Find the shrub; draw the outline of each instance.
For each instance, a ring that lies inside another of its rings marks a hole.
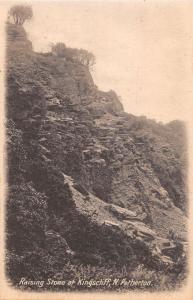
[[[7,251],[7,273],[12,281],[17,280],[22,276],[28,276],[32,272],[33,276],[37,275],[38,270],[34,264],[34,255],[39,255],[40,250],[44,248],[45,237],[44,232],[47,222],[47,208],[46,197],[42,194],[37,192],[30,183],[26,184],[21,184],[19,185],[14,185],[10,187],[7,202],[6,213],[7,225],[6,229],[7,237],[6,235]],[[31,258],[29,260],[29,254]],[[34,274],[33,274],[32,270],[34,270]]]
[[[52,53],[59,57],[65,57],[66,51],[66,45],[64,43],[60,42],[52,45],[51,46]]]
[[[8,180],[9,184],[14,184],[12,183],[16,182],[21,179],[22,175],[24,172],[26,157],[26,152],[24,148],[22,136],[22,132],[16,128],[15,123],[11,120],[10,119],[7,123],[7,148],[8,168]]]

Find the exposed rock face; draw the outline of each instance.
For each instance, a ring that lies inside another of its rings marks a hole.
[[[32,51],[32,43],[27,39],[27,35],[23,27],[19,25],[8,24],[9,28],[9,33],[7,36],[8,47],[10,48],[9,46],[11,43],[12,50],[13,48],[15,52],[16,50],[23,51]]]
[[[21,181],[32,183],[37,191],[44,194],[47,198],[48,227],[55,231],[50,233],[45,230],[45,242],[52,250],[57,247],[80,261],[85,251],[91,255],[99,256],[98,260],[108,262],[114,261],[122,265],[131,263],[128,258],[134,257],[142,263],[149,265],[161,264],[164,269],[165,264],[173,264],[171,252],[176,249],[167,236],[170,231],[176,233],[181,240],[186,240],[186,220],[185,173],[185,147],[180,147],[184,142],[182,133],[176,139],[176,144],[173,137],[176,132],[175,124],[163,125],[142,117],[137,117],[125,113],[116,93],[112,91],[102,92],[97,89],[87,68],[80,64],[48,54],[33,53],[23,28],[9,25],[8,30],[7,79],[8,91],[7,95],[8,111],[8,117],[12,120],[22,137],[22,144],[26,154],[23,164],[23,168],[19,174]],[[183,133],[183,126],[178,124],[179,128]],[[26,49],[21,50],[24,44]],[[15,183],[12,175],[11,180]]]

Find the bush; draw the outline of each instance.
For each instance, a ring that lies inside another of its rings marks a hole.
[[[7,201],[7,218],[8,240],[8,245],[10,249],[13,249],[20,253],[21,253],[23,249],[29,248],[29,249],[33,248],[33,245],[38,245],[42,242],[44,235],[44,230],[46,223],[47,218],[46,211],[47,207],[46,198],[43,194],[37,192],[30,183],[26,184],[14,185],[10,188]]]
[[[96,62],[95,56],[90,52],[84,49],[81,49],[67,48],[65,44],[61,42],[60,42],[50,46],[53,54],[61,58],[65,58],[65,59],[80,63],[90,69],[93,67]]]
[[[24,173],[26,157],[26,152],[23,143],[22,135],[22,131],[17,129],[14,122],[12,120],[8,120],[7,125],[7,148],[8,168],[8,180],[9,184],[12,184],[19,181]]]
[[[40,249],[44,248],[45,237],[44,232],[47,222],[47,208],[46,197],[42,194],[37,192],[30,183],[26,184],[14,185],[10,187],[7,202],[6,212],[7,226],[6,230],[7,236],[7,272],[11,280],[18,279],[23,275],[27,276],[35,267],[33,263],[33,259],[28,259],[29,254],[33,257],[39,253]],[[26,263],[28,260],[28,267],[26,267]],[[33,273],[36,274],[37,270]]]
[[[93,67],[96,62],[95,61],[95,57],[92,53],[87,51],[88,50],[82,49],[81,49],[77,51],[77,60],[82,64],[89,68],[89,69]]]
[[[27,170],[27,178],[34,183],[35,188],[39,191],[45,193],[48,199],[48,208],[55,213],[63,213],[65,207],[70,208],[73,204],[71,200],[71,192],[68,186],[64,184],[64,179],[62,173],[55,167],[50,164],[48,164],[40,159],[32,160],[29,160]]]
[[[52,53],[59,57],[65,57],[66,51],[66,45],[64,43],[60,42],[58,43],[57,43],[53,45],[51,45],[51,47]]]

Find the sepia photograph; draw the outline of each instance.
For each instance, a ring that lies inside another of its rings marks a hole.
[[[2,218],[4,249],[2,253],[3,273],[2,281],[17,297],[2,292],[0,299],[57,299],[57,295],[77,293],[77,297],[98,293],[105,299],[113,293],[116,297],[138,295],[154,297],[161,294],[161,299],[192,299],[193,291],[189,297],[172,298],[187,287],[190,275],[190,207],[189,167],[190,139],[188,126],[191,114],[193,51],[192,1],[139,0],[125,1],[70,1],[41,1],[1,2],[3,24],[0,32],[1,38],[4,42],[4,58],[0,75],[3,80],[4,100],[2,106],[3,158],[3,214]]]

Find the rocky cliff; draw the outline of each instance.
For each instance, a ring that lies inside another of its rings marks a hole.
[[[61,58],[49,53],[35,53],[22,26],[8,24],[7,31],[7,129],[9,198],[7,202],[7,223],[8,273],[15,285],[19,276],[44,277],[60,275],[65,276],[70,264],[76,268],[81,265],[95,265],[105,274],[115,272],[124,266],[131,272],[141,265],[150,270],[158,271],[173,278],[174,273],[180,276],[185,265],[187,204],[186,197],[186,147],[183,123],[176,121],[164,125],[148,119],[125,113],[119,99],[114,91],[102,92],[95,85],[87,67],[69,58]],[[39,266],[35,262],[38,256]],[[103,264],[107,269],[101,269]],[[89,276],[93,276],[92,270]]]

